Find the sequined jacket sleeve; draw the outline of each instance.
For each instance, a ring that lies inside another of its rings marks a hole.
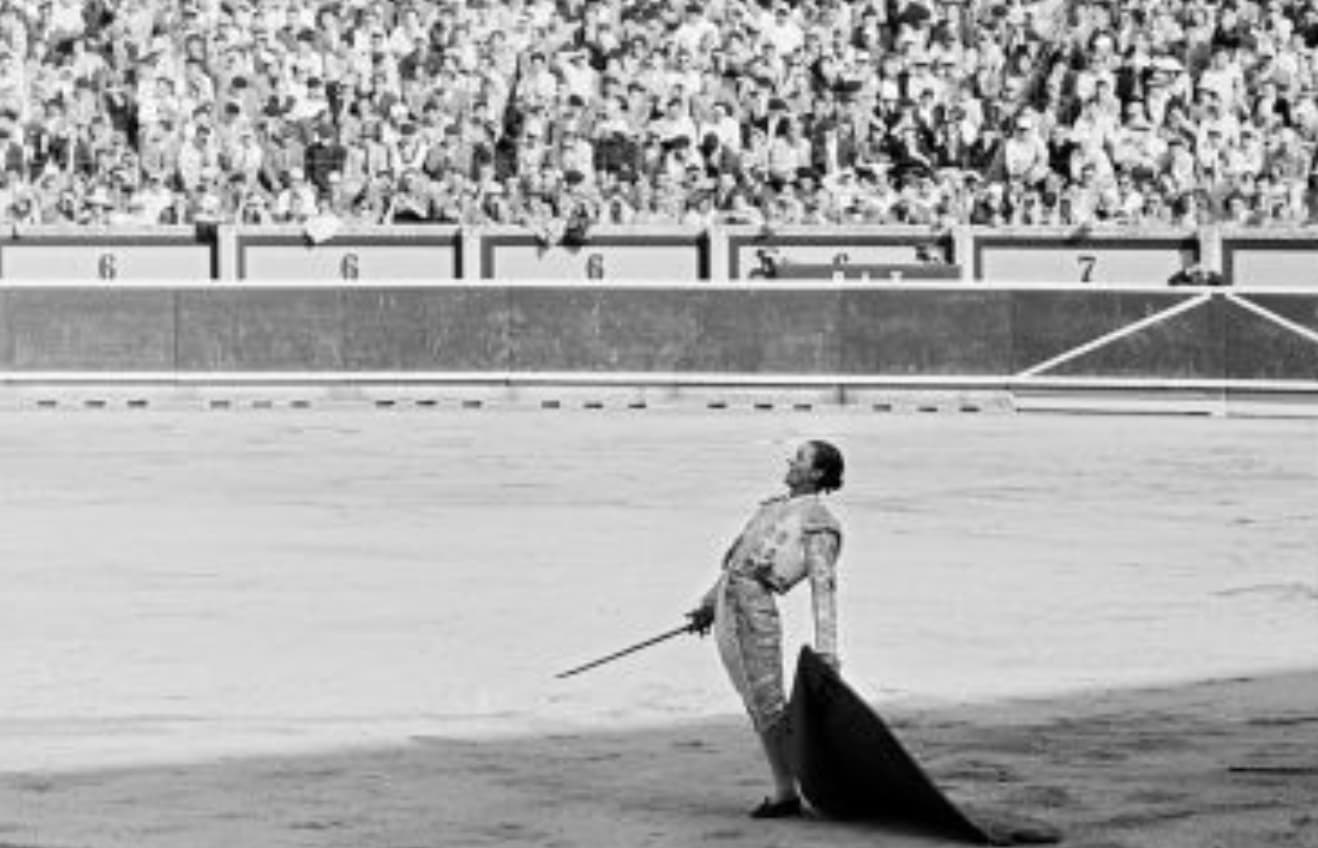
[[[815,629],[815,649],[822,654],[838,655],[838,636],[836,590],[836,567],[840,549],[840,534],[832,528],[815,530],[806,534],[804,541],[807,572],[812,594],[812,606]]]

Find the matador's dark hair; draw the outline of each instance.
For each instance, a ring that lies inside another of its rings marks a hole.
[[[822,491],[830,492],[842,489],[845,466],[842,455],[836,446],[826,441],[818,440],[812,440],[808,443],[813,447],[813,467],[821,472],[819,487]]]

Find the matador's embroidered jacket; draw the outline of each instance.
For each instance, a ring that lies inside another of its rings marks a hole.
[[[836,566],[841,546],[841,527],[817,494],[792,497],[776,497],[763,502],[724,557],[722,576],[707,598],[716,610],[715,631],[722,660],[756,727],[763,730],[777,722],[785,711],[780,621],[773,595],[783,594],[807,578],[811,585],[816,651],[837,655]]]

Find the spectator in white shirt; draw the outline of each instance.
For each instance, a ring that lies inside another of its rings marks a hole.
[[[1263,172],[1266,160],[1266,151],[1257,128],[1251,124],[1246,123],[1241,128],[1239,142],[1228,147],[1225,165],[1228,173],[1237,176],[1246,173],[1256,175]]]
[[[1046,143],[1036,130],[1034,115],[1025,111],[1016,118],[1010,135],[1001,148],[1002,166],[1007,182],[1019,182],[1032,186],[1041,182],[1049,173],[1049,151]]]
[[[594,102],[599,96],[599,75],[588,62],[584,51],[576,50],[563,55],[558,66],[561,74],[565,93],[578,96],[586,102]]]
[[[699,134],[702,139],[707,135],[712,134],[718,138],[722,146],[734,152],[739,152],[742,147],[741,124],[733,116],[732,105],[724,101],[720,101],[714,104],[712,118],[700,127]]]
[[[701,5],[696,3],[689,3],[685,8],[683,21],[672,35],[672,41],[678,49],[694,54],[703,51],[708,43],[717,42],[719,33],[717,25],[704,16],[704,11]]]
[[[670,91],[679,88],[687,95],[693,95],[700,92],[704,89],[705,77],[694,64],[691,51],[678,47],[675,56],[674,65],[664,74],[666,84]]]
[[[1166,144],[1153,130],[1152,124],[1144,114],[1142,109],[1138,109],[1134,115],[1114,134],[1112,157],[1115,166],[1130,171],[1139,170],[1153,172],[1166,153]],[[1132,101],[1132,106],[1138,106],[1137,102]]]
[[[83,3],[79,0],[54,0],[51,6],[49,14],[49,31],[52,42],[56,43],[67,40],[81,37],[85,31],[85,21],[83,13]]]
[[[780,0],[774,5],[772,13],[765,15],[766,20],[761,30],[761,37],[766,41],[773,44],[780,57],[794,52],[804,44],[804,34],[800,25],[794,18],[791,7]]]
[[[1239,101],[1239,96],[1243,90],[1243,76],[1239,64],[1231,61],[1232,55],[1225,47],[1218,47],[1213,50],[1210,62],[1210,66],[1203,71],[1198,80],[1198,86],[1217,94],[1219,102],[1224,110],[1232,110]]]
[[[687,104],[678,98],[672,98],[667,103],[663,117],[654,123],[653,127],[661,142],[669,146],[679,138],[685,138],[690,147],[695,147],[698,140],[697,135],[697,127],[688,110]]]

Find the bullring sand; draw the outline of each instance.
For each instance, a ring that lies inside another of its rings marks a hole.
[[[847,452],[850,474],[835,507],[846,527],[841,606],[845,671],[957,800],[1052,821],[1082,848],[1318,846],[1318,421],[1233,419],[656,411],[341,410],[24,412],[0,416],[0,560],[5,582],[0,615],[0,846],[89,846],[833,846],[937,844],[917,835],[818,821],[754,823],[743,816],[767,786],[755,744],[708,643],[685,638],[564,682],[552,673],[672,626],[713,578],[720,552],[758,499],[776,491],[788,450],[802,437],[834,438]],[[805,592],[787,600],[788,641],[807,638]]]

